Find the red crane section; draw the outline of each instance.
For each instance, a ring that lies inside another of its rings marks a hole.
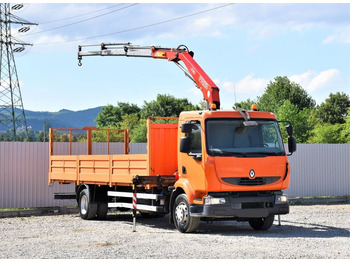
[[[194,53],[185,46],[181,45],[177,48],[165,48],[153,46],[134,46],[129,43],[121,44],[106,44],[102,43],[101,45],[89,45],[79,46],[78,57],[79,65],[82,65],[81,62],[83,56],[117,56],[140,57],[148,57],[156,59],[166,59],[175,63],[189,78],[193,80],[196,85],[201,91],[209,109],[220,109],[220,104],[219,89],[205,72],[193,58]],[[84,51],[82,48],[95,47],[100,46],[100,50],[96,51],[92,50]],[[184,67],[179,63],[180,61],[186,66]]]

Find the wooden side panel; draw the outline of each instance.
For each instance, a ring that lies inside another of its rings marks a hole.
[[[147,154],[142,154],[138,155],[113,155],[111,161],[112,165],[111,167],[112,171],[111,176],[111,184],[120,183],[131,183],[133,176],[140,175],[145,176],[149,175],[148,170],[148,165]]]
[[[77,156],[50,156],[49,167],[49,183],[50,183],[56,180],[59,180],[63,182],[71,182],[76,181],[77,177],[77,173],[76,166]]]
[[[54,182],[71,182],[79,184],[81,183],[106,185],[109,184],[110,186],[118,184],[132,184],[132,178],[138,175],[146,176],[149,175],[148,168],[148,154],[139,154],[137,155],[90,155],[68,156],[50,156],[49,183]]]
[[[81,183],[99,183],[104,184],[109,183],[109,156],[107,155],[85,155],[79,157],[79,179]]]

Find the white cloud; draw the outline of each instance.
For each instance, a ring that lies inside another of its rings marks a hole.
[[[223,82],[222,87],[223,89],[229,93],[233,93],[235,92],[238,94],[252,94],[252,93],[256,94],[260,93],[264,90],[267,85],[269,81],[267,79],[261,78],[254,78],[254,74],[250,74],[245,77],[236,83],[235,83],[228,81]]]
[[[278,31],[278,30],[282,28],[277,24],[270,24],[263,23],[253,26],[253,27],[250,31],[250,35],[255,39],[264,39],[269,37]]]
[[[187,92],[200,97],[201,94],[202,96],[202,94],[201,90],[194,86],[192,87],[188,89],[187,88]]]
[[[225,35],[223,31],[234,24],[233,6],[222,4],[216,4],[212,3],[210,4],[183,4],[164,6],[163,14],[157,17],[157,21],[166,21],[170,19],[184,17],[184,19],[180,19],[176,22],[171,24],[171,33],[173,38],[186,37],[190,36],[193,37],[214,37],[221,38]],[[168,30],[170,24],[165,24],[164,30]],[[179,9],[182,5],[182,10],[179,12],[175,12],[177,7]],[[202,14],[200,12],[212,9],[211,11]],[[167,15],[164,17],[164,11],[167,11]],[[154,35],[154,31],[151,27],[150,29]],[[225,6],[225,7],[216,9],[214,8]],[[194,14],[192,18],[190,14]],[[185,15],[189,15],[188,19]]]
[[[340,74],[338,70],[336,69],[329,69],[331,70],[327,70],[320,73],[313,78],[307,87],[306,87],[308,91],[312,92],[318,89],[326,87],[331,85],[336,81]]]
[[[230,100],[228,99],[232,94],[241,95],[252,95],[256,96],[262,93],[266,87],[269,82],[269,80],[262,78],[254,78],[254,74],[250,74],[242,79],[235,83],[231,81],[221,81],[217,79],[213,80],[216,85],[220,88],[221,97],[225,97],[224,101],[225,100]],[[187,92],[197,96],[201,96],[202,92],[194,86],[186,90]],[[230,109],[230,106],[226,107]]]
[[[315,77],[316,73],[313,71],[307,71],[307,72],[297,75],[293,75],[289,77],[290,80],[294,82],[299,84],[300,85],[304,88],[310,83],[313,77]]]
[[[205,17],[197,19],[194,22],[194,26],[196,26],[200,28],[204,28],[212,25],[212,19],[209,17]]]
[[[327,37],[322,43],[324,44],[328,44],[334,42],[349,44],[350,44],[350,29],[348,26],[337,30],[332,34]]]
[[[333,87],[336,83],[340,81],[341,75],[338,69],[329,69],[318,73],[314,71],[308,71],[304,73],[297,75],[293,75],[289,77],[290,80],[299,84],[305,89],[309,92],[313,92],[320,89],[329,88]]]
[[[203,11],[222,6],[225,4],[208,3],[194,4],[187,3],[171,4],[160,3],[156,4],[141,4],[124,9],[117,12],[90,20],[88,19],[129,5],[117,6],[117,4],[75,3],[73,4],[33,4],[28,8],[23,17],[30,21],[38,22],[39,26],[33,35],[29,34],[23,36],[23,40],[36,43],[45,43],[45,37],[40,37],[39,32],[52,29],[58,26],[58,30],[47,31],[57,35],[52,37],[54,41],[47,39],[48,43],[77,39],[77,34],[89,36],[96,36],[116,32],[115,36],[109,34],[108,39],[112,38],[132,40],[142,38],[149,38],[154,39],[158,37],[165,39],[187,37],[210,37],[221,38],[226,37],[232,32],[232,28],[243,28],[249,32],[253,38],[262,39],[270,36],[281,30],[289,29],[303,31],[319,26],[330,28],[335,33],[325,38],[324,43],[329,43],[334,41],[349,42],[349,33],[343,33],[344,30],[334,31],[341,25],[346,28],[343,23],[349,12],[341,5],[303,4],[246,4],[240,3],[213,10],[209,12],[201,13]],[[63,20],[55,23],[44,23],[49,21],[67,18],[79,16],[74,19]],[[63,35],[65,39],[57,39],[58,34]],[[59,28],[60,26],[69,24],[73,26]],[[88,20],[81,23],[75,23],[83,20]],[[162,24],[165,20],[170,22]],[[135,30],[144,26],[141,30]],[[153,24],[154,26],[146,27]],[[103,9],[112,7],[111,9]]]
[[[66,38],[60,35],[43,35],[38,38],[37,39],[35,42],[36,45],[46,44],[48,43],[63,42],[67,40]]]
[[[306,32],[316,28],[333,32],[325,41],[329,42],[333,41],[348,42],[350,34],[343,31],[349,32],[349,28],[348,24],[349,18],[349,8],[348,4],[324,4],[320,3],[300,4],[296,3],[292,4],[278,3],[274,4],[237,4],[233,6],[232,14],[235,18],[234,26],[237,28],[245,27],[252,37],[258,39],[264,39],[283,31],[289,30],[299,32]]]

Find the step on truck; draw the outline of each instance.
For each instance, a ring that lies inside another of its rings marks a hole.
[[[98,129],[94,127],[86,127],[82,129],[50,129],[49,183],[75,183],[75,193],[55,194],[56,199],[74,198],[78,203],[81,219],[105,219],[109,208],[121,210],[133,209],[145,217],[157,217],[169,214],[169,221],[181,232],[194,232],[202,221],[227,220],[248,221],[252,228],[258,230],[267,230],[273,223],[275,215],[281,215],[289,213],[288,197],[282,192],[289,187],[290,173],[290,165],[287,156],[296,151],[296,142],[291,124],[286,127],[288,135],[288,154],[285,148],[280,130],[279,123],[287,121],[278,121],[273,113],[257,111],[256,107],[251,110],[220,110],[219,89],[192,57],[195,55],[184,46],[176,48],[146,47],[134,46],[129,43],[119,44],[105,44],[99,45],[79,46],[78,57],[80,66],[83,56],[121,56],[148,57],[158,59],[166,59],[177,64],[202,92],[207,105],[207,110],[182,112],[178,118],[150,117],[147,121],[147,152],[143,154],[130,154],[128,130]],[[99,50],[83,50],[97,46]],[[104,143],[98,143],[103,137]]]

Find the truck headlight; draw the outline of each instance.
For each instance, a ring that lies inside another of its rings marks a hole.
[[[287,195],[276,195],[275,198],[275,204],[282,204],[288,202],[288,198]]]
[[[206,197],[205,200],[205,204],[208,205],[224,204],[226,203],[226,202],[225,198],[220,198]]]

